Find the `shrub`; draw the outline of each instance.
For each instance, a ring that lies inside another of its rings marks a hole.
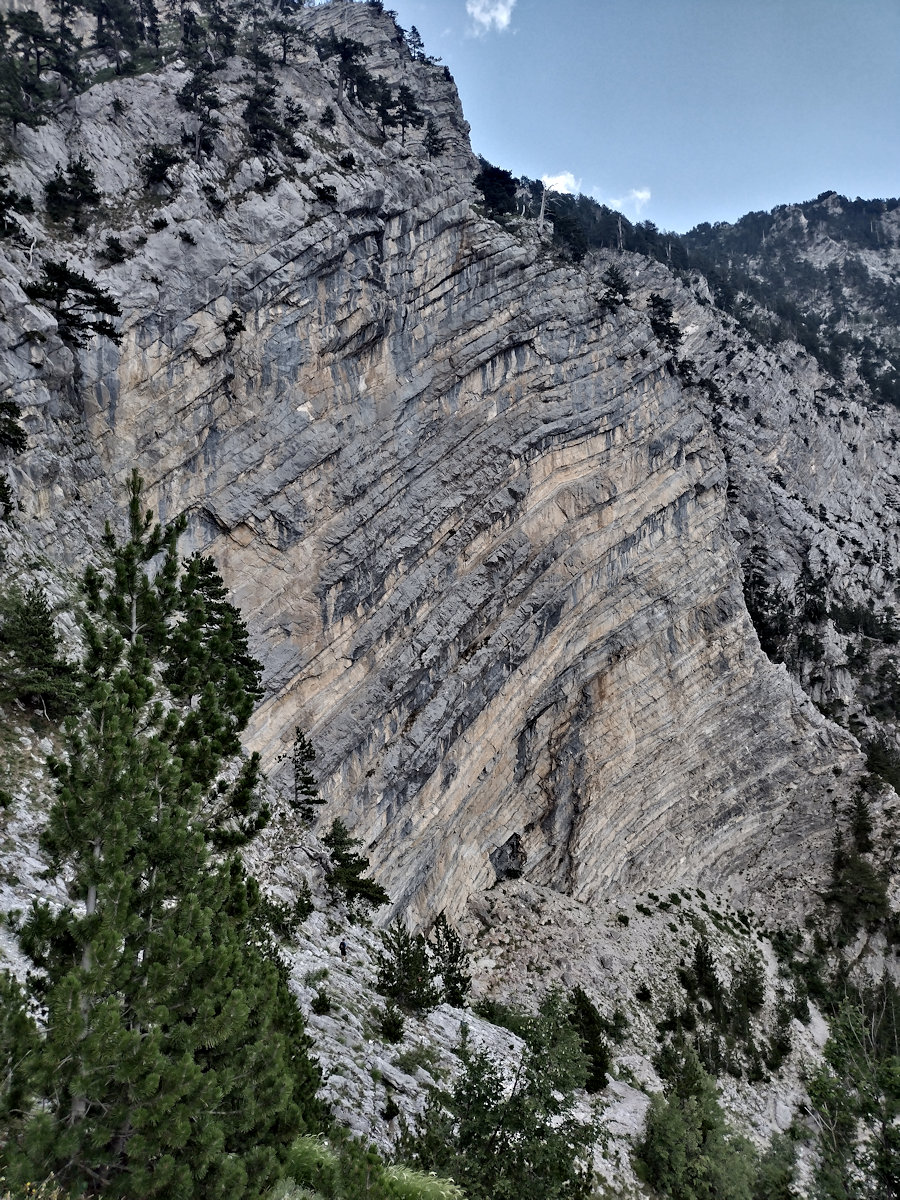
[[[404,1035],[405,1023],[403,1015],[394,1002],[390,999],[380,1013],[378,1019],[378,1029],[384,1041],[390,1044],[397,1044],[402,1041]]]
[[[183,162],[182,156],[175,146],[158,143],[152,143],[140,163],[140,170],[145,186],[150,187],[165,186],[173,189],[174,185],[171,174],[175,168]]]
[[[76,233],[85,229],[83,210],[98,204],[101,197],[94,174],[83,155],[69,160],[68,169],[64,172],[59,165],[53,177],[45,186],[45,200],[47,212],[51,220],[59,223],[68,222]]]
[[[311,1002],[311,1009],[313,1013],[320,1016],[330,1014],[332,1007],[330,999],[324,989],[321,985],[317,990]]]
[[[127,256],[127,250],[119,238],[113,235],[106,237],[104,248],[102,252],[103,256],[109,264],[118,264],[124,262]]]

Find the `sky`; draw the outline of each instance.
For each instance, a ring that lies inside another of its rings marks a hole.
[[[560,189],[584,192],[638,220],[651,220],[662,229],[683,232],[702,221],[732,221],[747,212],[810,199],[827,190],[868,198],[900,196],[900,0],[386,0],[403,27],[417,26],[429,54],[439,56],[454,74],[477,153],[518,175],[555,180]]]

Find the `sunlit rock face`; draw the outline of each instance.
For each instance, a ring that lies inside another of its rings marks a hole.
[[[184,547],[212,553],[248,622],[268,689],[249,738],[278,781],[297,724],[312,735],[329,814],[343,814],[395,902],[417,916],[461,909],[470,893],[517,874],[588,900],[609,892],[685,882],[732,889],[737,899],[781,906],[821,879],[830,846],[834,769],[857,770],[854,740],[823,719],[796,685],[761,653],[746,610],[726,490],[730,450],[701,395],[685,386],[652,333],[639,281],[631,304],[605,313],[598,302],[605,263],[565,265],[527,221],[502,227],[474,208],[474,161],[454,86],[440,66],[411,62],[388,16],[338,2],[304,15],[319,33],[333,25],[372,46],[369,69],[409,83],[445,138],[445,153],[428,161],[419,129],[384,145],[374,120],[336,101],[335,69],[308,49],[280,77],[310,118],[297,134],[309,157],[270,164],[250,156],[241,133],[241,64],[222,72],[223,125],[210,160],[185,165],[177,194],[146,195],[138,171],[148,140],[177,142],[184,115],[174,102],[185,69],[97,86],[77,101],[75,115],[27,134],[27,160],[15,177],[37,195],[69,144],[92,161],[106,199],[87,235],[64,244],[32,222],[39,257],[66,254],[116,294],[124,310],[122,347],[98,339],[80,355],[78,377],[46,314],[27,309],[18,285],[34,275],[25,246],[6,251],[2,364],[23,402],[33,447],[14,469],[26,531],[41,551],[74,568],[121,500],[123,482],[137,465],[158,513],[190,515]],[[114,232],[130,251],[124,264],[102,268],[97,249]],[[623,254],[615,260],[636,278],[647,265]],[[338,116],[327,135],[318,119],[329,103]],[[43,321],[45,343],[22,339]],[[697,318],[719,329],[712,309]]]

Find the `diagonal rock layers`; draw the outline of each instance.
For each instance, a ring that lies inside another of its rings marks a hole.
[[[795,684],[762,655],[746,611],[727,512],[725,458],[709,420],[668,364],[643,310],[635,305],[605,315],[597,302],[599,269],[563,265],[530,226],[501,227],[475,210],[467,181],[475,171],[454,89],[438,67],[400,62],[384,17],[337,5],[374,29],[372,67],[405,71],[441,118],[449,164],[427,163],[415,146],[379,145],[354,116],[337,130],[357,161],[349,173],[311,143],[307,174],[268,185],[240,146],[234,114],[224,126],[219,167],[186,168],[181,195],[160,207],[156,230],[143,218],[133,257],[103,277],[126,309],[122,348],[99,343],[82,356],[80,384],[67,388],[68,350],[16,345],[14,323],[3,360],[25,404],[34,450],[17,470],[32,538],[51,552],[79,556],[135,464],[161,514],[190,513],[187,547],[212,552],[250,625],[255,651],[265,662],[267,693],[250,738],[272,771],[300,723],[316,743],[322,791],[367,847],[376,873],[398,905],[418,914],[459,911],[468,896],[510,869],[586,900],[614,890],[687,882],[732,889],[737,900],[790,899],[820,881],[830,842],[833,771],[858,761],[854,740],[821,717]],[[120,146],[94,160],[108,191],[135,187],[141,120],[176,128],[178,70],[124,83],[135,128],[109,130],[110,84],[79,98],[79,144]],[[312,113],[334,95],[327,67],[311,60],[292,71],[290,85]],[[31,168],[39,179],[53,172],[53,130],[36,133]],[[13,292],[27,272],[13,255],[6,267]]]

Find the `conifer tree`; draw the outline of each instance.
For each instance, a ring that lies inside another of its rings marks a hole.
[[[5,397],[0,400],[0,449],[7,449],[16,454],[23,452],[27,443],[26,434],[20,423],[21,411],[18,405],[14,400]]]
[[[314,748],[300,727],[296,727],[291,753],[291,760],[293,771],[293,806],[305,820],[313,820],[313,805],[324,804],[324,798],[320,795],[316,778],[310,768],[316,757]]]
[[[69,223],[73,231],[82,232],[85,228],[83,209],[97,205],[101,197],[94,174],[83,155],[70,159],[65,173],[58,164],[54,177],[45,186],[47,212],[53,221]]]
[[[402,918],[398,919],[380,934],[382,948],[375,952],[377,971],[376,989],[383,995],[395,1001],[406,1009],[426,1011],[435,1007],[441,1001],[441,991],[436,982],[434,963],[424,934],[411,934]]]
[[[463,1006],[471,986],[471,977],[469,973],[469,957],[458,933],[449,923],[443,911],[437,918],[430,932],[428,941],[435,968],[441,979],[442,997],[449,1004],[458,1007]]]
[[[188,136],[187,140],[193,143],[195,159],[199,162],[202,154],[209,154],[212,150],[212,133],[221,127],[221,120],[214,114],[220,103],[219,94],[212,81],[210,71],[205,67],[198,64],[192,75],[177,94],[176,99],[180,107],[193,114],[195,123],[192,137]]]
[[[288,139],[288,132],[279,117],[277,103],[278,92],[277,83],[269,75],[262,75],[255,80],[250,94],[246,98],[246,105],[242,114],[247,126],[250,142],[254,149],[264,153],[268,152],[279,142]]]
[[[421,128],[425,123],[425,115],[418,106],[413,91],[405,84],[401,84],[398,89],[396,109],[397,121],[401,129],[401,142],[405,144],[407,128]]]
[[[61,77],[70,85],[77,86],[81,77],[81,71],[78,62],[78,56],[82,47],[80,38],[74,33],[73,20],[79,10],[79,6],[76,0],[49,0],[49,9],[57,18],[54,45],[54,64]]]
[[[13,51],[18,53],[24,61],[29,72],[35,79],[39,80],[41,73],[52,54],[53,40],[51,31],[46,29],[39,14],[29,9],[22,12],[11,12],[7,19],[10,29],[15,31],[16,36],[12,46]]]
[[[15,137],[20,124],[34,129],[45,122],[44,107],[39,84],[5,45],[0,47],[0,126],[7,126]],[[0,29],[0,43],[6,34],[5,22]]]
[[[110,1196],[192,1200],[260,1196],[279,1175],[292,1138],[319,1122],[318,1073],[309,1060],[303,1024],[267,926],[260,891],[232,847],[254,835],[263,806],[249,798],[246,769],[228,757],[249,714],[249,699],[234,684],[251,671],[241,630],[226,635],[231,618],[203,561],[182,576],[175,543],[182,524],[162,528],[141,512],[141,483],[135,472],[130,485],[128,535],[122,543],[107,528],[103,565],[84,580],[92,618],[85,624],[84,709],[66,724],[64,754],[50,763],[57,793],[40,843],[53,871],[64,881],[72,903],[58,911],[36,903],[21,928],[20,943],[32,962],[31,989],[47,1016],[39,1035],[12,993],[0,1044],[0,1058],[9,1066],[1,1087],[9,1126],[0,1154],[0,1166],[13,1182],[53,1175],[65,1186]],[[184,653],[204,657],[214,645],[223,660],[222,677],[196,693],[192,665],[173,671],[173,635]],[[204,598],[199,616],[191,604],[199,591]]]
[[[575,1118],[573,1089],[584,1085],[586,1064],[563,997],[555,989],[544,998],[538,1014],[527,1021],[524,1050],[512,1082],[499,1062],[470,1044],[464,1027],[458,1053],[461,1069],[448,1090],[433,1089],[416,1134],[402,1136],[400,1152],[416,1165],[451,1177],[461,1184],[469,1200],[584,1200],[593,1194],[589,1160],[595,1129]]]
[[[359,840],[352,838],[344,822],[338,818],[333,821],[329,832],[322,837],[322,842],[330,851],[332,866],[326,873],[326,882],[333,892],[342,893],[352,908],[357,902],[375,907],[389,903],[389,896],[379,884],[363,874],[369,867],[368,859],[356,852],[355,848],[361,844]]]
[[[381,76],[374,76],[373,80],[372,105],[381,128],[382,135],[386,137],[389,129],[396,127],[399,123],[396,111],[396,105],[393,91],[389,84]]]
[[[324,61],[333,57],[337,57],[338,81],[337,103],[341,104],[346,93],[352,102],[357,97],[361,89],[366,100],[371,99],[372,78],[362,60],[371,53],[370,48],[357,40],[344,36],[339,37],[331,30],[328,35],[317,42],[317,49],[320,59]]]
[[[441,135],[438,127],[433,118],[429,117],[427,121],[425,136],[423,142],[423,146],[430,160],[441,155],[447,146],[445,140]]]
[[[41,280],[23,286],[23,290],[30,299],[49,308],[57,323],[59,337],[72,348],[86,345],[93,335],[102,335],[117,343],[121,341],[121,335],[107,318],[121,315],[121,310],[117,302],[93,280],[62,262],[48,260],[43,264]]]
[[[4,617],[0,629],[0,651],[4,660],[0,688],[0,701],[16,698],[39,704],[46,715],[64,713],[74,702],[77,690],[76,678],[71,665],[61,655],[62,640],[54,627],[53,617],[43,590],[34,586],[23,592],[15,589],[0,601],[0,613]]]

